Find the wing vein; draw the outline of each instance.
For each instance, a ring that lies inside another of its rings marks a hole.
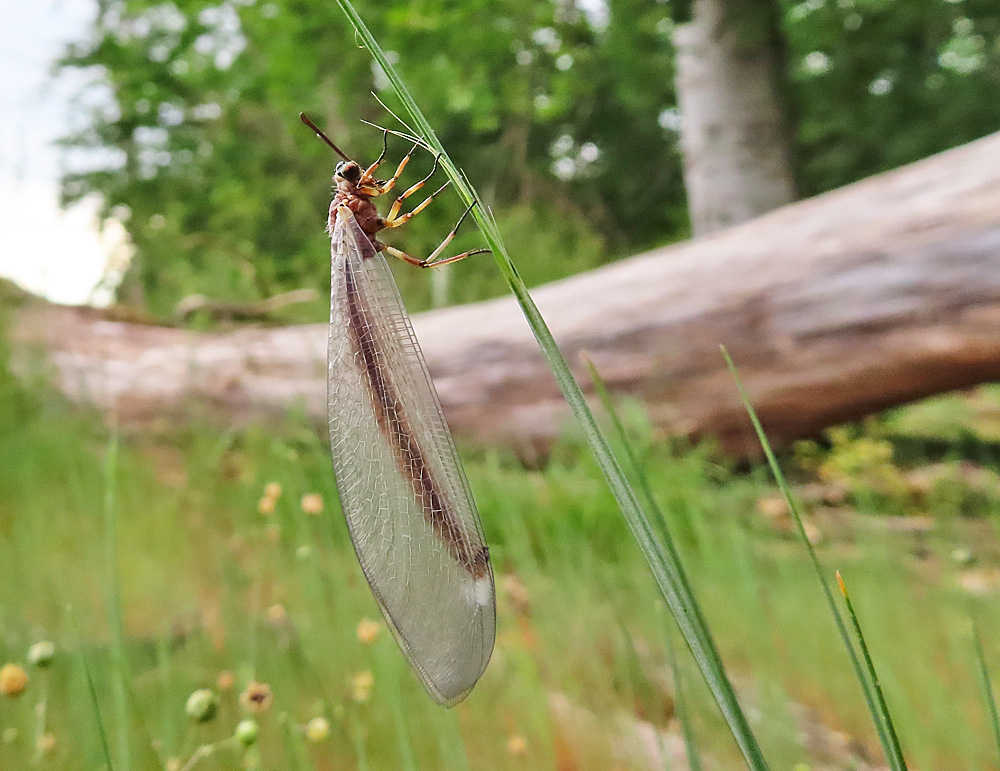
[[[328,385],[331,449],[338,491],[359,562],[394,635],[432,696],[442,704],[454,704],[466,695],[488,664],[495,636],[495,597],[488,552],[469,488],[424,360],[388,266],[348,209],[338,209],[332,235],[332,271]]]

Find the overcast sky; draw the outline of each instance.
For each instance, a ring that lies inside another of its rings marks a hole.
[[[7,4],[0,32],[0,275],[12,278],[25,287],[59,302],[76,303],[107,300],[106,293],[92,293],[104,270],[110,252],[121,246],[121,228],[110,228],[101,242],[95,220],[95,202],[88,201],[65,213],[58,208],[59,151],[51,143],[74,123],[69,98],[82,84],[66,78],[54,81],[49,73],[52,61],[57,57],[66,41],[82,37],[95,13],[96,0],[33,0]]]

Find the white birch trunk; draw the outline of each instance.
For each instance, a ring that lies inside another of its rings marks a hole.
[[[680,129],[689,212],[694,235],[703,235],[753,218],[790,202],[796,197],[786,118],[777,90],[782,62],[768,0],[694,0],[692,21],[677,27],[674,38],[676,49],[676,84],[681,117]]]

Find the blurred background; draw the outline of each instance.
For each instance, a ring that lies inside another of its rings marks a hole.
[[[359,571],[342,522],[316,400],[322,400],[321,324],[328,315],[329,239],[324,231],[335,157],[297,118],[307,111],[351,157],[370,163],[382,143],[399,101],[337,4],[288,1],[45,0],[12,8],[0,36],[0,231],[0,501],[0,767],[82,768],[125,768],[445,768],[632,769],[736,766],[740,757],[589,452],[565,422],[525,443],[458,415],[466,464],[496,564],[499,610],[497,653],[469,700],[450,712],[432,706],[398,652]],[[806,532],[827,567],[846,573],[912,768],[1000,768],[968,619],[979,623],[987,662],[1000,662],[1000,409],[997,278],[1000,271],[1000,91],[1000,10],[994,0],[565,0],[444,3],[359,1],[355,4],[450,153],[482,194],[527,285],[548,284],[614,263],[616,280],[647,285],[634,254],[662,265],[709,265],[690,286],[698,357],[734,341],[696,290],[740,273],[742,242],[804,290],[793,300],[801,329],[831,329],[846,318],[866,336],[841,340],[823,367],[911,330],[874,387],[796,424],[790,413],[853,389],[850,367],[837,368],[819,387],[796,396],[760,385],[787,475],[807,507]],[[673,361],[626,318],[599,362],[620,400],[630,443],[664,512],[758,738],[775,769],[885,768],[874,730],[786,507],[750,440],[732,442],[733,425],[700,418],[717,393],[663,385],[697,365]],[[474,348],[476,324],[507,287],[488,255],[437,272],[393,268],[411,313],[459,305]],[[119,376],[129,360],[176,374],[207,340],[231,347],[264,341],[260,362],[208,370],[221,397],[151,416],[157,399],[189,396],[166,375],[136,396]],[[457,196],[445,194],[390,241],[418,257],[430,253],[463,212]],[[905,275],[898,318],[868,323],[881,295],[863,291],[886,265]],[[258,365],[271,373],[276,398],[266,411],[237,406],[240,379]],[[288,329],[311,353],[274,358]],[[779,366],[763,355],[747,363],[762,385]],[[845,298],[834,321],[816,309],[839,286]],[[386,167],[393,169],[410,145],[390,135]],[[564,321],[571,350],[598,338]],[[418,152],[403,182],[430,171],[431,158]],[[467,225],[454,251],[483,245]],[[309,370],[298,391],[282,367]],[[500,368],[473,371],[484,391]],[[435,347],[431,365],[447,370],[446,347]],[[844,233],[844,259],[824,252]],[[872,240],[848,243],[863,221]],[[718,387],[739,408],[728,375]],[[926,345],[938,358],[899,353]]]

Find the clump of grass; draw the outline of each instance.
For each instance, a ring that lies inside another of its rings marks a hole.
[[[616,504],[586,447],[564,441],[543,467],[529,472],[499,450],[472,457],[467,467],[498,569],[500,612],[497,658],[458,714],[434,709],[400,661],[390,636],[369,630],[378,613],[360,574],[336,505],[327,452],[305,418],[218,434],[209,427],[122,438],[116,456],[116,535],[133,730],[129,734],[134,762],[144,768],[153,741],[160,759],[188,762],[199,745],[227,739],[244,716],[238,698],[252,676],[271,685],[275,698],[255,749],[265,768],[286,766],[282,711],[300,727],[321,714],[330,722],[329,740],[305,746],[316,767],[399,767],[403,762],[396,718],[399,709],[417,766],[552,769],[571,747],[580,769],[608,768],[621,741],[612,726],[640,717],[663,730],[675,730],[676,705],[664,635],[667,614],[644,560],[610,513]],[[667,446],[651,439],[639,411],[622,412],[651,496],[663,506],[722,654],[743,680],[742,695],[762,717],[754,727],[776,766],[788,767],[805,758],[779,700],[760,696],[777,692],[835,718],[837,727],[866,742],[873,734],[855,684],[843,676],[846,662],[816,594],[807,555],[758,523],[752,502],[770,491],[760,473],[736,474],[704,447]],[[60,740],[50,760],[69,768],[107,765],[95,716],[101,717],[111,749],[118,735],[111,687],[116,673],[104,611],[106,554],[102,523],[108,437],[98,415],[77,414],[37,389],[30,419],[14,420],[17,398],[0,399],[0,420],[11,426],[0,500],[0,548],[8,576],[0,605],[6,660],[22,660],[30,643],[42,637],[66,641],[47,674],[47,730]],[[880,667],[890,704],[917,704],[900,724],[901,736],[918,767],[984,767],[997,752],[987,724],[952,719],[980,708],[982,694],[971,672],[927,678],[943,661],[967,662],[966,598],[912,557],[908,538],[858,530],[848,542],[823,544],[849,573],[856,597],[880,596],[880,611],[865,620],[870,649],[895,651]],[[683,700],[701,755],[727,768],[740,758],[690,658],[679,655]],[[209,686],[220,696],[215,720],[195,726],[183,711],[189,693]],[[0,729],[28,725],[40,680],[33,678],[21,700],[0,705]],[[603,717],[597,729],[555,723],[548,700],[554,693],[583,712]],[[18,741],[0,745],[2,766],[30,767],[35,749],[23,726]],[[986,602],[980,612],[986,654],[993,657],[1000,620]],[[241,751],[220,751],[194,768],[238,769]],[[953,533],[930,533],[931,550],[949,550]],[[80,643],[64,615],[69,599],[77,610]],[[85,654],[97,697],[89,694],[79,656]],[[979,544],[983,568],[993,564],[986,542]],[[899,646],[899,628],[909,629],[906,646]],[[314,510],[317,492],[325,503],[320,516]],[[355,693],[356,674],[370,672]],[[750,621],[764,634],[747,634]],[[272,508],[259,503],[277,494]]]
[[[838,584],[851,618],[857,641],[863,657],[864,667],[857,655],[812,542],[808,536],[798,504],[791,491],[756,413],[743,386],[734,363],[726,350],[722,348],[722,353],[734,379],[742,401],[758,437],[776,482],[794,519],[798,533],[809,557],[842,641],[848,653],[855,676],[862,688],[868,708],[873,720],[888,761],[893,771],[903,771],[906,767],[897,735],[860,626],[839,572],[837,576]]]

